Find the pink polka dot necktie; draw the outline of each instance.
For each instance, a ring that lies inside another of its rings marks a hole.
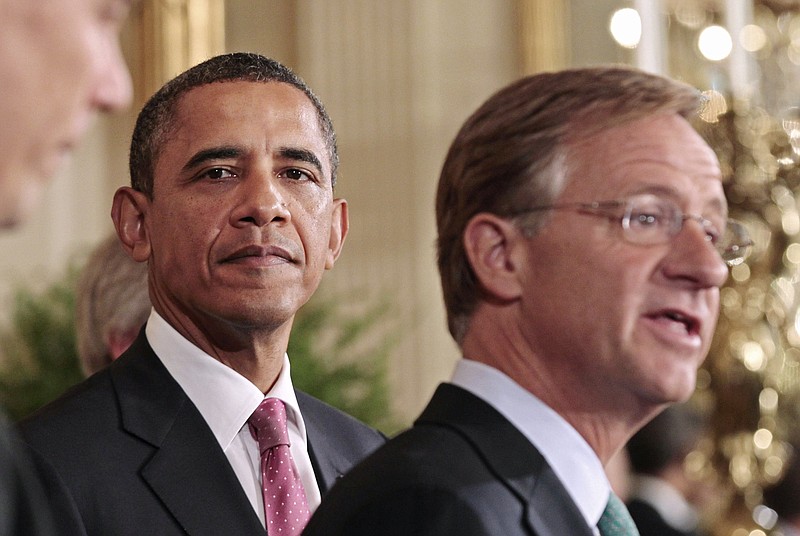
[[[597,525],[601,536],[639,536],[639,533],[627,509],[620,499],[613,493],[611,493],[606,507]]]
[[[258,443],[261,457],[261,472],[266,526],[268,535],[294,536],[300,535],[310,517],[306,496],[289,448],[290,443],[287,430],[285,406],[281,400],[274,398],[266,398],[260,404],[248,421],[250,432]]]

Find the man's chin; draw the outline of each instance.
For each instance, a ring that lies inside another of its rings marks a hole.
[[[12,229],[20,225],[29,219],[37,206],[41,203],[41,199],[44,189],[43,182],[37,178],[25,178],[16,180],[26,180],[19,189],[7,188],[3,188],[0,183],[0,229],[5,230]],[[0,181],[4,180],[0,176]]]

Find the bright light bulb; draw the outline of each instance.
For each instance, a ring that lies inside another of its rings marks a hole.
[[[698,41],[698,47],[702,55],[706,58],[712,61],[719,61],[728,57],[731,53],[733,44],[732,39],[729,33],[725,28],[716,25],[705,28],[700,34]]]
[[[642,25],[640,15],[635,9],[629,8],[618,9],[612,16],[609,27],[612,36],[619,45],[626,48],[636,48],[640,41],[642,30]]]

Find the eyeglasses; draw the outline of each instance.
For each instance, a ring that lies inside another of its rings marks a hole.
[[[746,258],[753,243],[743,225],[735,220],[728,219],[723,230],[718,224],[701,216],[684,214],[676,204],[669,200],[650,194],[641,194],[621,200],[586,203],[568,203],[528,208],[511,215],[519,216],[529,213],[546,210],[574,210],[582,213],[606,217],[621,224],[624,239],[630,243],[641,245],[654,245],[668,243],[682,230],[684,224],[688,219],[697,222],[703,229],[706,234],[706,240],[711,242],[724,261],[730,266],[741,264]]]

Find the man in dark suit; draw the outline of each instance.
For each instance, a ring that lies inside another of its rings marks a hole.
[[[463,353],[450,383],[441,385],[412,429],[391,440],[337,483],[310,521],[305,536],[368,535],[548,535],[637,534],[628,514],[611,491],[602,467],[641,426],[670,403],[688,398],[694,387],[696,370],[706,356],[715,326],[720,288],[727,276],[726,262],[741,262],[749,241],[738,224],[728,220],[719,164],[713,152],[686,120],[698,109],[699,93],[685,85],[628,68],[584,68],[530,76],[501,89],[477,110],[460,130],[444,162],[437,193],[438,261],[450,331]]]
[[[302,491],[302,499],[312,511],[335,479],[383,442],[381,434],[293,388],[286,351],[294,314],[314,293],[325,270],[334,267],[348,229],[347,202],[333,196],[338,161],[332,124],[320,101],[294,73],[279,63],[254,54],[237,53],[212,58],[178,76],[156,93],[141,111],[132,137],[130,165],[132,186],[117,190],[111,212],[119,239],[134,261],[147,262],[152,312],[137,340],[118,360],[21,424],[24,437],[45,466],[52,484],[62,483],[69,489],[83,533],[90,535],[190,534],[194,535],[263,534],[272,505],[264,503],[260,448],[249,417],[267,400],[277,399],[286,413],[291,472]]]
[[[668,408],[639,430],[629,441],[626,447],[633,475],[632,490],[627,505],[633,519],[642,534],[654,536],[699,536],[700,514],[709,501],[720,494],[710,483],[693,476],[687,472],[685,461],[687,456],[698,447],[706,429],[705,419],[696,409],[684,404],[679,404]]]
[[[0,130],[0,229],[12,229],[32,215],[48,182],[63,165],[65,158],[82,138],[96,113],[117,110],[128,105],[132,91],[130,77],[120,51],[119,32],[132,3],[126,0],[57,0],[46,2],[32,2],[28,0],[3,0],[0,24],[0,85],[3,89],[3,97],[0,101],[0,116],[6,128]],[[33,466],[11,425],[0,410],[0,534],[7,536],[43,536],[54,534],[47,494],[55,495],[55,489],[44,490]]]

